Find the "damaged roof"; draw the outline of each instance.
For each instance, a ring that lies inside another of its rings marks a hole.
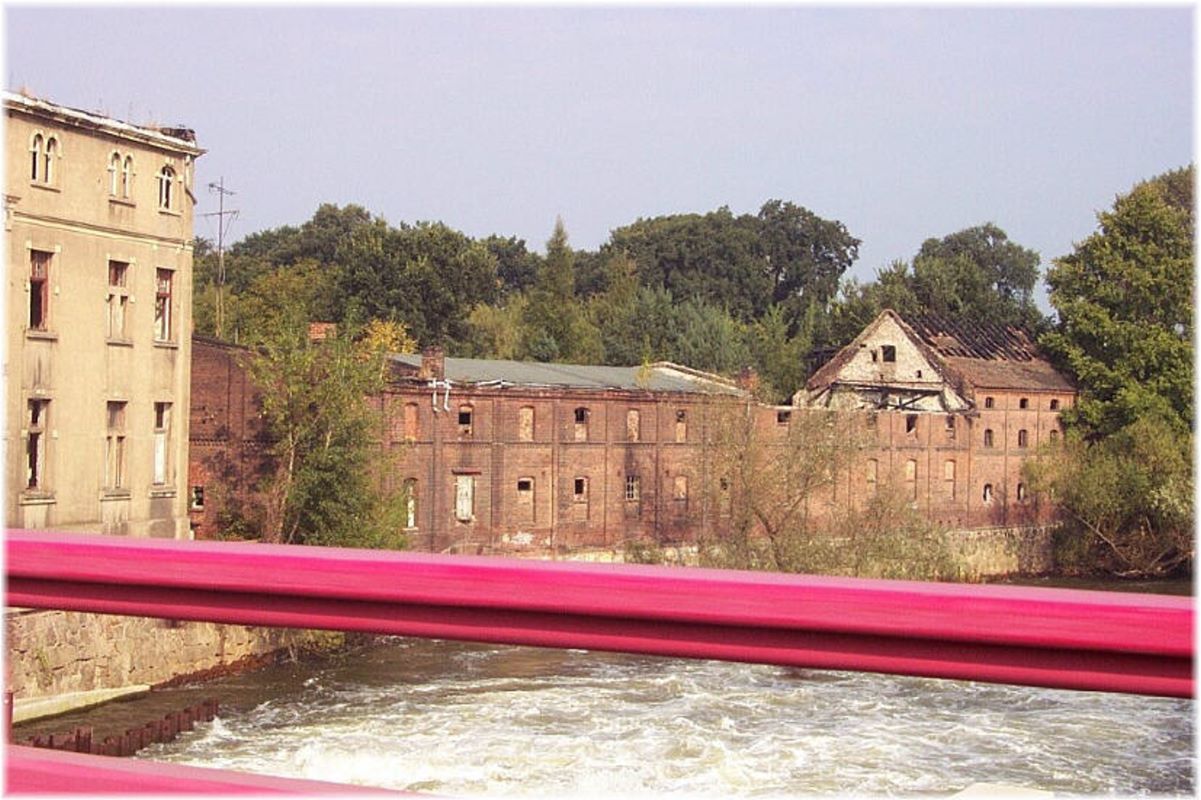
[[[975,388],[1074,392],[1076,387],[1041,356],[1035,343],[1027,331],[1014,327],[983,323],[977,324],[954,323],[931,314],[905,319],[891,309],[885,309],[854,341],[839,351],[811,377],[805,387],[813,392],[836,382],[842,369],[853,356],[861,341],[886,317],[891,317],[938,369],[947,381],[963,393],[962,381]]]
[[[604,390],[648,391],[655,392],[744,394],[733,382],[721,377],[667,362],[659,362],[643,367],[600,366],[446,357],[445,362],[445,378],[453,383],[459,384]],[[424,360],[420,354],[400,354],[389,357],[408,378],[415,378]]]

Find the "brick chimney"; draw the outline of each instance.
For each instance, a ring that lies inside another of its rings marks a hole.
[[[744,366],[740,371],[735,384],[741,389],[753,393],[758,387],[759,381],[757,373],[753,367],[749,366]]]
[[[441,380],[445,379],[445,355],[442,347],[434,345],[422,349],[422,361],[418,374],[418,378]]]

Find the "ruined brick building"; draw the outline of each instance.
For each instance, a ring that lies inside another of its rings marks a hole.
[[[1030,524],[1045,518],[1051,510],[1031,496],[1021,480],[1021,464],[1059,434],[1059,411],[1073,402],[1073,387],[1040,358],[1029,338],[1017,330],[960,329],[931,319],[908,322],[887,310],[817,372],[788,406],[762,406],[751,401],[747,385],[664,362],[642,368],[585,366],[448,358],[435,351],[393,357],[393,377],[378,403],[390,425],[381,445],[389,452],[387,488],[408,498],[405,525],[414,548],[439,551],[484,552],[547,548],[614,547],[632,539],[685,542],[722,510],[703,496],[721,481],[713,472],[715,425],[732,402],[753,414],[760,429],[785,431],[796,416],[818,408],[853,414],[868,436],[834,488],[834,503],[860,503],[888,481],[901,488],[915,507],[949,527],[970,528]],[[258,420],[256,395],[230,345],[197,338],[193,371],[193,519],[200,536],[213,534],[218,510],[204,501],[216,491],[248,499],[264,465],[268,445]]]

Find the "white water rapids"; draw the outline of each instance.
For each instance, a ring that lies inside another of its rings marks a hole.
[[[1194,794],[1193,705],[1191,701],[853,673],[579,652],[398,639],[348,654],[333,663],[287,665],[206,685],[201,693],[223,698],[219,720],[140,754],[143,758],[455,796],[615,796],[765,797],[842,794],[864,795],[950,794],[978,781],[1049,790],[1057,794],[1190,795]]]

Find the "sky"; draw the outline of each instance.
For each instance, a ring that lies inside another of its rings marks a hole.
[[[437,219],[472,236],[515,235],[540,252],[560,215],[576,248],[596,249],[614,229],[642,217],[728,208],[754,214],[767,199],[784,199],[842,223],[863,243],[851,275],[866,281],[894,259],[911,259],[925,239],[991,221],[1042,257],[1044,268],[1096,229],[1096,214],[1139,181],[1191,162],[1193,138],[1192,8],[886,7],[637,8],[455,7],[11,7],[5,12],[6,88],[128,121],[190,126],[208,153],[197,162],[198,186],[223,178],[239,213],[229,232],[232,241],[262,229],[307,221],[321,202],[358,203],[392,223]],[[196,235],[216,239],[216,221],[197,216]],[[197,214],[216,211],[216,194],[200,192]]]

